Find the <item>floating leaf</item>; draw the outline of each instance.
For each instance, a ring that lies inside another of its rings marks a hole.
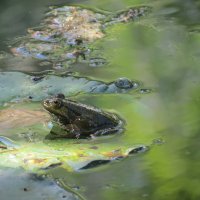
[[[62,92],[66,96],[70,96],[75,95],[81,93],[124,93],[138,88],[141,85],[136,81],[132,81],[132,87],[126,88],[121,88],[116,86],[114,82],[107,83],[83,77],[79,77],[70,75],[62,76],[62,74],[58,75],[54,74],[40,75],[37,76],[33,75],[29,75],[19,72],[4,72],[0,74],[0,103],[8,102],[11,101],[15,102],[23,100],[30,101],[39,101],[48,97],[49,96],[55,95]]]
[[[131,146],[121,146],[110,144],[102,143],[97,145],[96,144],[97,148],[92,148],[92,143],[96,141],[88,141],[88,143],[81,143],[81,141],[73,140],[59,140],[54,142],[50,141],[46,142],[42,142],[23,144],[16,148],[8,149],[0,149],[0,165],[6,167],[23,167],[24,169],[32,171],[45,170],[55,167],[62,167],[70,171],[78,171],[95,167],[114,161],[123,159],[132,154],[136,154],[142,151],[148,150],[148,147],[143,145]]]

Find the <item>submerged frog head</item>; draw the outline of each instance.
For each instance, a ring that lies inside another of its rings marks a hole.
[[[65,98],[63,94],[58,94],[57,96],[44,100],[43,103],[44,108],[53,116],[53,120],[57,125],[57,129],[54,128],[54,132],[56,132],[57,137],[83,138],[85,137],[92,136],[109,135],[107,134],[115,133],[121,130],[122,121],[116,115],[109,113],[103,111],[97,108],[71,100]]]

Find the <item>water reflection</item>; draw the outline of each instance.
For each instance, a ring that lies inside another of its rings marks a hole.
[[[164,13],[164,17],[168,18],[166,19],[172,18],[172,20],[176,20],[179,24],[184,25],[185,25],[192,30],[196,28],[196,26],[199,26],[200,24],[200,2],[197,0],[182,0],[168,1],[166,0],[161,3],[164,3],[164,7],[163,5],[160,11],[162,13]]]
[[[7,0],[2,0],[0,4],[1,4],[0,9],[0,28],[1,26],[0,33],[0,48],[4,50],[6,50],[6,40],[8,40],[12,39],[17,36],[24,35],[26,34],[26,30],[30,27],[37,26],[43,17],[44,15],[45,10],[46,12],[48,6],[54,5],[58,5],[74,3],[78,2],[75,0],[60,0],[56,2],[52,0],[45,0],[41,1],[37,0],[30,2],[25,1],[27,0],[13,0],[5,1]]]

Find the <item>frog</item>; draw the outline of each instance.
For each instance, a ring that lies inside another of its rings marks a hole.
[[[43,104],[44,109],[48,111],[52,117],[53,122],[53,126],[51,130],[49,135],[47,135],[46,139],[66,138],[77,139],[96,138],[94,137],[112,135],[117,133],[121,133],[123,131],[123,127],[124,121],[116,114],[110,113],[96,107],[78,102],[65,97],[63,94],[58,94],[50,98],[45,99],[42,104]]]

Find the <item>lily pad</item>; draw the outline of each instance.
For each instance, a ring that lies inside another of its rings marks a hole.
[[[95,94],[102,93],[123,93],[140,88],[140,82],[136,81],[131,81],[131,86],[126,88],[116,86],[116,81],[108,83],[88,78],[69,75],[64,76],[51,74],[34,76],[35,75],[29,75],[19,72],[2,72],[0,75],[0,103],[11,102],[16,102],[24,100],[27,101],[39,101],[44,99],[48,97],[59,93],[63,93],[67,97],[76,95],[80,93],[91,93]]]
[[[91,168],[96,167],[103,164],[120,160],[125,158],[131,154],[142,152],[148,150],[148,147],[143,145],[132,146],[120,145],[118,144],[114,145],[103,143],[94,145],[95,141],[88,141],[88,143],[83,143],[80,141],[69,141],[67,140],[63,141],[59,140],[54,142],[50,141],[46,142],[40,142],[34,143],[22,144],[15,148],[9,147],[6,149],[0,149],[0,165],[4,167],[10,167],[15,168],[22,167],[27,170],[32,171],[40,171],[47,170],[54,167],[62,167],[70,171],[78,171]]]
[[[20,196],[20,200],[33,200],[38,199],[36,200],[53,199],[62,200],[64,199],[77,200],[79,196],[65,190],[57,185],[55,181],[54,181],[50,178],[42,176],[38,176],[34,174],[30,174],[26,173],[21,170],[17,169],[6,169],[8,170],[3,169],[5,170],[0,170],[0,175],[1,179],[0,186],[1,199],[13,199],[13,196]],[[12,188],[13,189],[8,192],[8,188]]]

